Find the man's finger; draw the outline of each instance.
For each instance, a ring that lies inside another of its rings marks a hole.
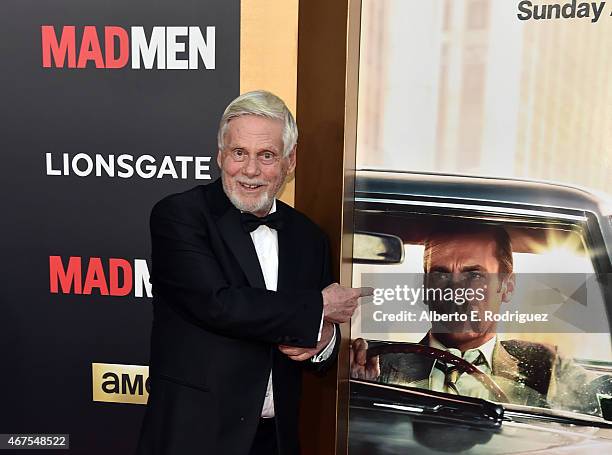
[[[373,380],[377,379],[380,375],[380,371],[379,356],[375,356],[368,359],[366,367],[364,368],[365,372],[365,378],[369,380]]]
[[[366,340],[362,338],[358,338],[354,340],[352,344],[352,348],[356,351],[357,351],[368,348],[368,344]]]
[[[302,361],[306,360],[310,358],[315,354],[311,352],[306,352],[298,355],[290,356],[289,355],[290,359],[291,359],[295,361]]]
[[[367,360],[367,364],[372,367],[378,367],[379,363],[379,356],[374,356]]]
[[[356,363],[363,366],[366,365],[367,357],[367,351],[368,345],[366,341],[362,338],[358,338],[354,343],[353,347],[355,351],[355,359]]]
[[[358,368],[356,372],[357,374],[357,379],[365,379],[365,375],[364,368],[362,367],[360,368]]]
[[[374,292],[374,288],[372,287],[362,287],[358,288],[354,288],[358,291],[358,297],[372,296]]]
[[[367,362],[367,349],[361,349],[357,351],[356,356],[356,362],[360,365],[365,366]]]
[[[350,302],[350,307],[349,307],[352,312],[354,312],[359,305],[359,301],[357,300],[355,300]]]
[[[280,351],[285,354],[290,356],[294,355],[298,355],[306,351],[305,350],[304,348],[299,348],[287,346],[279,346]]]
[[[378,372],[380,368],[379,365],[379,356],[374,356],[367,360],[367,369],[372,371],[374,372]]]

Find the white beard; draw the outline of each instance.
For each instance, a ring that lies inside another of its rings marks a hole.
[[[269,197],[269,194],[266,192],[260,196],[257,200],[246,202],[237,197],[235,193],[231,192],[223,175],[221,172],[221,177],[224,191],[227,196],[235,207],[240,211],[252,213],[261,211],[267,208],[269,210],[273,203],[273,197]]]

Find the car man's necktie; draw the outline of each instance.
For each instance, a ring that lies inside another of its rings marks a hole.
[[[448,389],[450,393],[460,394],[457,388],[456,383],[459,378],[461,374],[457,366],[450,364],[446,364],[440,361],[436,361],[434,367],[439,370],[443,372],[445,376],[445,380],[444,385]],[[480,352],[477,358],[471,363],[475,366],[485,365],[487,363],[484,355]]]

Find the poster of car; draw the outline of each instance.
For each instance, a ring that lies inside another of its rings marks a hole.
[[[556,445],[571,453],[600,453],[612,450],[612,355],[610,333],[612,315],[612,129],[612,6],[605,2],[474,0],[362,0],[353,257],[353,286],[374,286],[374,296],[364,300],[351,325],[351,402],[349,438],[350,454],[455,452],[482,453],[525,453],[550,450],[554,425]],[[597,437],[583,438],[586,430]]]

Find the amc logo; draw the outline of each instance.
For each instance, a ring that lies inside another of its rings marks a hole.
[[[92,363],[93,401],[140,404],[146,404],[148,399],[150,387],[149,384],[149,366],[96,363]]]

